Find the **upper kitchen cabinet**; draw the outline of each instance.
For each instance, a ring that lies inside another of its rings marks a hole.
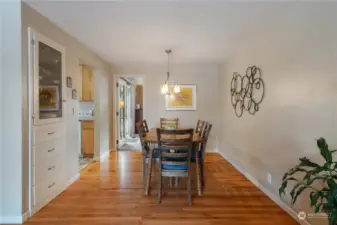
[[[65,51],[64,47],[50,39],[36,32],[32,32],[32,49],[31,53],[32,59],[32,66],[31,70],[33,74],[33,115],[34,125],[50,123],[62,122],[65,115],[64,93],[65,94],[64,86],[65,76]]]
[[[82,66],[82,96],[81,100],[84,101],[94,101],[94,80],[93,71],[90,67],[83,65]]]

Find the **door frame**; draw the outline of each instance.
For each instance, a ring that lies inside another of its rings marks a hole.
[[[121,116],[120,112],[119,108],[120,109],[119,105],[120,103],[120,85],[123,85],[125,88],[124,92],[125,91],[126,93],[126,82],[118,78],[115,83],[115,87],[116,87],[115,92],[116,100],[117,100],[115,103],[115,112],[116,112],[115,116],[117,123],[116,122],[117,127],[116,132],[116,149],[117,149],[125,143],[125,138],[123,139],[120,138],[120,126],[121,128],[120,120],[120,116]],[[125,128],[124,126],[124,133],[126,133]],[[124,102],[126,102],[126,99],[124,99]],[[117,145],[117,141],[118,139],[118,143]]]
[[[117,74],[113,73],[112,86],[114,89],[112,92],[113,95],[112,100],[112,109],[113,121],[112,119],[113,127],[113,132],[112,149],[113,151],[117,151],[118,149],[117,142],[116,142],[118,139],[118,133],[119,121],[117,115],[116,117],[117,109],[116,107],[119,102],[119,101],[117,93],[117,89],[116,84],[120,77],[121,78],[138,78],[142,79],[143,83],[143,91],[145,88],[145,83],[144,81],[146,76],[145,75],[135,74]],[[144,94],[143,97],[143,105],[145,105],[144,102]],[[131,108],[135,110],[135,106]],[[131,117],[134,119],[135,117],[136,116]],[[135,92],[132,93],[135,95]],[[144,110],[143,108],[143,112],[144,114]]]

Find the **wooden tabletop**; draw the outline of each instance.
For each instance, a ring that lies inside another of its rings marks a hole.
[[[145,138],[145,140],[146,142],[156,144],[157,142],[157,136],[156,129],[158,128],[151,128],[147,134]],[[193,142],[202,142],[203,140],[199,135],[195,133],[193,137]]]

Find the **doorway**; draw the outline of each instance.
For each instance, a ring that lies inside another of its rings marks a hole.
[[[137,116],[136,111],[138,107],[136,99],[137,93],[136,88],[139,82],[138,79],[128,77],[128,78],[123,77],[116,80],[116,113],[117,137],[116,146],[118,151],[127,150],[141,150],[141,147],[138,135],[136,134],[136,130]]]

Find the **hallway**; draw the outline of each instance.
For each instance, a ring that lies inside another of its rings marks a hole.
[[[186,225],[220,225],[248,224],[265,225],[269,224],[278,225],[293,225],[297,223],[217,153],[208,153],[205,160],[206,182],[204,196],[200,197],[194,194],[192,207],[187,205],[187,197],[185,189],[180,188],[176,189],[168,188],[165,184],[163,200],[161,205],[156,204],[155,178],[153,180],[151,196],[145,196],[142,185],[141,152],[123,151],[118,153],[114,152],[102,162],[96,162],[84,169],[79,180],[57,197],[24,224],[31,225],[44,224],[67,225],[87,225],[91,224],[100,225],[141,225],[173,224]]]

